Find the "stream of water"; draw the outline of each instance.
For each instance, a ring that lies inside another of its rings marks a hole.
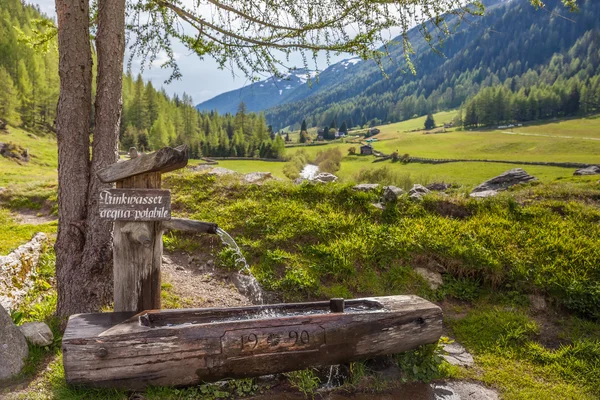
[[[234,284],[242,294],[250,298],[253,304],[261,305],[265,304],[264,295],[264,291],[252,273],[248,264],[239,247],[233,238],[224,230],[220,228],[217,228],[216,232],[223,244],[224,244],[234,251],[236,264],[242,266],[234,277]]]
[[[319,173],[319,167],[315,165],[310,164],[306,164],[300,173],[300,177],[304,179],[311,180]]]

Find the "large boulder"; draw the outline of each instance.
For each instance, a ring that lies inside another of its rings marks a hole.
[[[324,172],[322,172],[315,176],[312,180],[312,181],[324,183],[335,182],[338,178],[338,177],[330,173]]]
[[[536,180],[536,178],[530,175],[524,170],[521,168],[516,168],[505,172],[491,179],[484,182],[475,188],[473,190],[471,194],[482,192],[495,191],[500,191],[505,190],[512,186],[519,184],[526,183]]]
[[[395,186],[385,186],[383,189],[383,194],[381,198],[381,203],[387,203],[396,202],[398,199],[398,197],[405,193],[404,190]]]
[[[600,165],[593,165],[588,167],[576,170],[573,174],[577,176],[582,175],[599,175],[600,173]]]
[[[17,375],[23,367],[28,354],[28,346],[25,338],[17,326],[15,326],[8,312],[0,305],[0,381],[11,379]]]

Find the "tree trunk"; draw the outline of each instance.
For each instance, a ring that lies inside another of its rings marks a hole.
[[[93,309],[88,307],[85,289],[89,276],[81,267],[86,234],[87,200],[90,167],[89,138],[89,117],[91,109],[91,95],[92,61],[89,34],[89,6],[87,0],[56,0],[56,8],[58,28],[60,95],[58,104],[56,122],[59,160],[58,169],[58,185],[59,223],[57,240],[55,245],[58,300],[57,315],[62,316]]]
[[[77,313],[97,311],[111,300],[112,288],[112,250],[111,223],[98,219],[98,191],[112,185],[100,183],[95,172],[117,161],[117,146],[122,102],[121,98],[124,43],[125,0],[100,0],[98,6],[98,29],[96,40],[98,66],[94,140],[92,146],[92,159],[90,163],[89,118],[91,107],[91,92],[92,64],[89,25],[89,9],[87,0],[56,0],[58,27],[61,88],[57,116],[57,132],[59,151],[59,231],[55,248],[57,260],[58,316],[65,317]]]
[[[96,37],[96,48],[98,60],[95,108],[95,127],[92,148],[92,163],[89,183],[87,217],[88,224],[85,249],[83,256],[83,265],[90,269],[88,282],[89,292],[93,297],[94,310],[112,301],[113,286],[112,263],[112,222],[99,219],[98,204],[98,191],[114,186],[100,182],[96,174],[97,171],[118,161],[118,139],[122,107],[122,84],[124,49],[125,7],[125,0],[100,0],[98,4],[98,29]]]

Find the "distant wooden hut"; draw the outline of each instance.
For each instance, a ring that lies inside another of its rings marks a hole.
[[[363,155],[372,155],[373,153],[373,149],[371,145],[362,145],[360,148],[360,154]]]

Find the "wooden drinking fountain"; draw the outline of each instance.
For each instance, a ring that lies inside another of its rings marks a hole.
[[[345,302],[345,311],[333,313],[330,302],[319,302],[218,309],[155,310],[139,313],[112,313],[82,314],[71,317],[63,339],[63,354],[66,380],[70,383],[98,387],[140,389],[150,386],[183,386],[229,378],[244,378],[303,369],[312,366],[324,366],[414,349],[419,345],[437,342],[442,332],[442,313],[439,307],[416,296],[394,296],[349,300]]]
[[[162,230],[169,229],[210,233],[215,233],[217,227],[213,224],[170,217],[170,192],[160,189],[160,174],[187,165],[187,150],[183,148],[167,149],[115,164],[97,173],[103,182],[117,182],[117,189],[102,190],[99,201],[101,217],[114,220],[114,252],[115,312],[72,315],[69,319],[62,343],[65,377],[69,384],[122,389],[142,389],[149,386],[184,386],[227,378],[243,378],[303,369],[312,366],[324,366],[411,350],[420,345],[438,342],[442,332],[442,313],[439,307],[417,296],[376,297],[351,300],[333,299],[329,301],[230,308],[160,310],[160,266],[162,255]]]

